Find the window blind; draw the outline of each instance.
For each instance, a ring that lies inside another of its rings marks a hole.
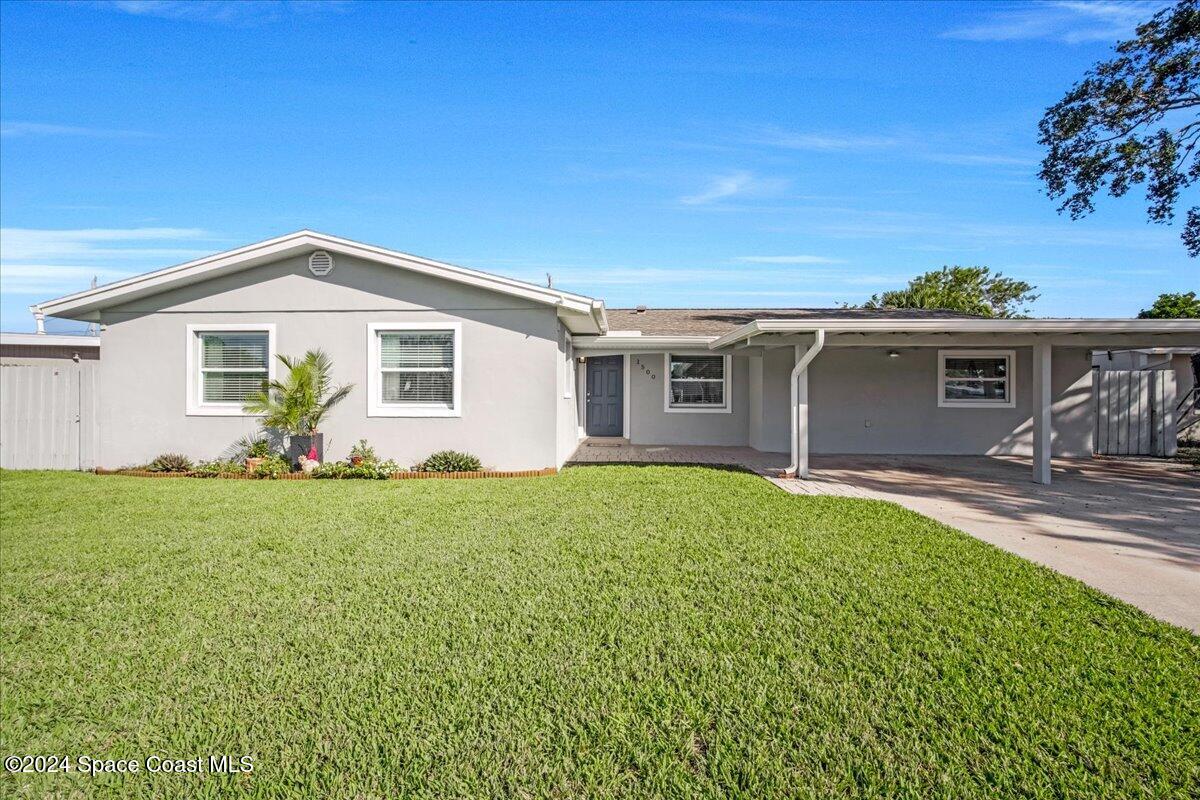
[[[696,356],[684,356],[670,355],[670,402],[672,406],[723,406],[725,402],[724,396],[725,360],[723,356],[700,355]]]
[[[204,333],[200,335],[202,397],[204,402],[217,403],[241,403],[260,388],[268,376],[269,338],[267,332],[231,332],[227,333]]]
[[[452,407],[454,390],[454,333],[450,331],[384,331],[379,334],[382,402],[394,404],[426,404]]]

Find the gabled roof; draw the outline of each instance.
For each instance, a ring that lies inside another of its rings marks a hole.
[[[608,329],[603,301],[588,297],[512,279],[308,230],[301,231],[141,275],[39,304],[42,311],[52,316],[95,321],[100,311],[107,307],[274,261],[318,250],[351,256],[556,307],[569,330],[580,333],[601,333]]]

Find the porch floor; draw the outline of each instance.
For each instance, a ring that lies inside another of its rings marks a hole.
[[[598,443],[582,442],[570,464],[641,463],[734,465],[753,471],[790,493],[890,500],[990,543],[1085,582],[1167,621],[1200,633],[1200,474],[1167,461],[1118,459],[1054,459],[1052,485],[1033,484],[1030,459],[1013,457],[813,455],[810,480],[776,478],[790,457],[739,447],[629,445],[621,439]]]

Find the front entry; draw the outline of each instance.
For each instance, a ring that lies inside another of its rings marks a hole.
[[[586,388],[585,431],[588,436],[607,437],[619,437],[623,435],[623,355],[587,357]]]

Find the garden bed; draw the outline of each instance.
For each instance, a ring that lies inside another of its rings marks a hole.
[[[248,472],[234,472],[214,474],[205,474],[194,471],[184,472],[157,472],[133,469],[107,469],[97,468],[94,474],[150,478],[189,478],[267,480],[273,479],[284,480],[309,480],[316,479],[313,475],[301,472],[285,473],[269,478],[264,478]],[[392,473],[388,479],[396,480],[419,479],[465,479],[542,477],[557,474],[557,468],[550,467],[538,470],[501,471],[485,470],[461,472],[404,471]]]

